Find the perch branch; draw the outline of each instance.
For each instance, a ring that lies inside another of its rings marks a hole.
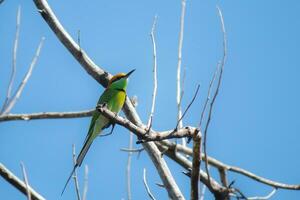
[[[136,143],[143,143],[151,141],[158,141],[173,138],[192,137],[195,131],[199,131],[198,130],[192,127],[187,127],[180,129],[176,131],[172,130],[160,132],[156,132],[152,131],[148,134],[148,133],[145,129],[138,126],[131,122],[127,119],[119,116],[114,113],[103,106],[99,105],[98,107],[97,105],[97,110],[111,121],[122,126],[126,128],[137,135],[137,136],[141,140]]]

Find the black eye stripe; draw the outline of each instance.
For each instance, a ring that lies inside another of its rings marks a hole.
[[[121,79],[122,78],[124,77],[119,77],[117,78],[111,82],[115,82]]]

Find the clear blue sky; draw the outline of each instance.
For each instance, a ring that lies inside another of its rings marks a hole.
[[[185,125],[197,125],[200,118],[200,114],[207,91],[208,82],[222,53],[222,34],[216,8],[217,3],[222,8],[228,37],[228,57],[220,93],[217,100],[209,133],[208,144],[208,154],[228,164],[241,167],[271,179],[292,184],[300,184],[299,133],[300,114],[299,72],[300,23],[299,19],[300,1],[267,0],[263,1],[230,1],[187,0],[186,21],[183,51],[183,65],[186,69],[185,95],[182,106],[186,106],[193,95],[197,84],[201,84],[200,93],[184,121]],[[158,15],[157,33],[158,85],[158,92],[154,123],[155,130],[165,130],[173,128],[176,122],[176,75],[177,53],[180,7],[180,1],[136,1],[55,1],[51,0],[49,3],[69,33],[76,39],[78,29],[81,33],[81,45],[95,62],[111,73],[126,72],[134,68],[138,69],[131,78],[128,90],[130,96],[137,95],[139,103],[137,111],[145,123],[150,110],[152,87],[152,47],[149,35],[154,15]],[[73,111],[93,108],[104,89],[84,71],[57,39],[37,11],[32,1],[6,1],[0,6],[0,102],[4,101],[7,86],[11,69],[12,49],[15,32],[15,18],[18,5],[22,7],[20,42],[18,54],[16,86],[21,80],[29,65],[41,37],[45,35],[46,39],[36,67],[20,99],[12,111],[14,113],[26,113],[48,111]],[[59,199],[61,190],[72,167],[72,144],[76,144],[77,150],[81,147],[89,125],[89,118],[61,120],[44,120],[25,122],[6,122],[0,124],[0,161],[21,178],[20,161],[25,163],[31,185],[48,199]],[[88,199],[126,199],[125,171],[127,154],[118,150],[128,145],[128,131],[118,126],[112,136],[96,139],[84,162],[89,165],[89,178]],[[149,185],[157,199],[167,199],[166,192],[155,185],[160,179],[146,153],[144,151],[139,158],[133,156],[132,169],[132,187],[133,199],[148,199],[142,181],[142,168],[147,167]],[[235,174],[229,173],[230,181],[236,180],[235,186],[241,189],[248,196],[266,195],[272,189]],[[171,161],[167,160],[185,196],[189,198],[189,181],[180,168]],[[2,179],[0,179],[0,189],[1,199],[24,199],[26,198]],[[299,199],[300,192],[279,190],[272,199]],[[71,183],[61,199],[76,199],[73,183]],[[81,186],[83,182],[84,167],[78,170]]]

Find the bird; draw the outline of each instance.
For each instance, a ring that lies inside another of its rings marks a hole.
[[[128,82],[128,77],[136,70],[134,69],[126,74],[124,73],[120,73],[115,75],[110,79],[107,87],[100,97],[98,101],[97,105],[104,105],[108,109],[116,114],[121,110],[124,104],[126,97],[126,90]],[[112,129],[110,135],[113,131],[115,124],[111,123],[109,119],[108,119],[97,111],[94,111],[90,124],[89,129],[82,148],[76,160],[76,162],[71,173],[66,182],[61,194],[62,196],[73,174],[77,167],[80,167],[89,149],[95,138],[101,134],[103,130],[107,128],[112,124]]]

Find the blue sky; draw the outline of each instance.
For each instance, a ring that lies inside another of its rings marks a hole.
[[[183,101],[184,108],[193,96],[197,83],[201,84],[199,95],[184,120],[185,125],[197,125],[207,92],[208,83],[218,61],[222,54],[222,34],[216,8],[217,3],[222,8],[228,37],[228,56],[220,93],[216,103],[212,121],[209,131],[208,146],[209,155],[231,165],[242,167],[265,177],[278,181],[293,184],[300,184],[299,135],[299,72],[300,23],[298,13],[300,6],[299,0],[284,2],[279,0],[251,1],[203,1],[188,0],[187,4],[183,50],[183,66],[186,70],[185,95]],[[139,104],[137,110],[143,121],[146,122],[150,111],[152,87],[152,46],[149,34],[154,16],[158,15],[156,34],[157,39],[158,81],[158,94],[153,126],[157,130],[172,129],[176,123],[176,75],[178,36],[180,11],[180,1],[136,1],[93,1],[87,2],[74,0],[52,1],[48,2],[68,32],[75,38],[80,29],[82,47],[96,63],[111,73],[126,72],[134,68],[138,69],[131,77],[128,90],[130,96],[137,95]],[[0,5],[0,61],[0,102],[4,101],[11,68],[12,49],[15,32],[15,18],[18,5],[22,7],[21,29],[17,65],[17,72],[15,88],[22,79],[28,68],[41,37],[45,36],[46,40],[36,67],[20,99],[15,106],[11,113],[26,113],[48,111],[73,111],[93,108],[104,89],[86,73],[57,39],[37,11],[32,1],[18,1],[6,1]],[[72,166],[72,143],[80,150],[90,122],[88,118],[61,120],[44,120],[25,122],[6,122],[0,124],[0,161],[21,178],[20,161],[25,163],[31,185],[48,199],[60,199],[60,193]],[[127,154],[118,149],[128,146],[128,131],[118,126],[112,136],[96,139],[84,162],[89,166],[89,182],[88,199],[119,199],[126,198],[125,171]],[[147,168],[149,185],[157,199],[167,199],[166,192],[155,185],[160,179],[146,153],[144,151],[139,158],[133,155],[132,172],[132,187],[133,199],[146,199],[147,195],[142,182],[143,167]],[[229,179],[248,196],[265,195],[273,189],[230,172]],[[189,180],[181,173],[183,169],[167,159],[170,167],[185,196],[189,198]],[[20,199],[25,197],[0,178],[0,193],[4,199]],[[300,192],[279,190],[272,199],[298,199]],[[72,182],[61,199],[75,199],[75,193]],[[80,167],[79,171],[81,186],[83,182],[84,168]],[[210,194],[206,199],[212,199]]]

